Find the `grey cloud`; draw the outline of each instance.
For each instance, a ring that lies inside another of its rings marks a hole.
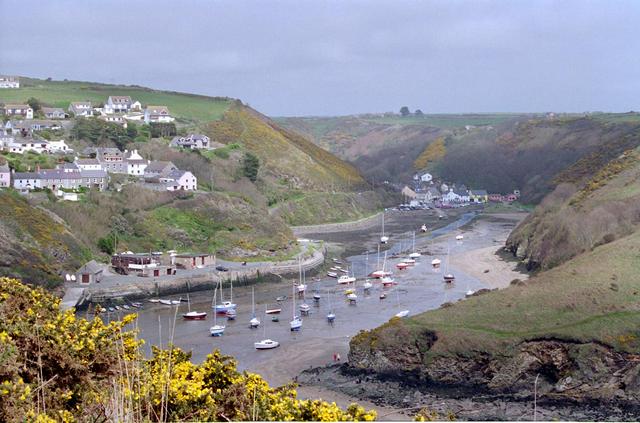
[[[395,110],[405,104],[431,113],[442,112],[630,110],[640,108],[640,57],[640,1],[518,1],[498,0],[464,1],[293,1],[134,1],[114,0],[106,2],[68,1],[0,0],[0,72],[46,77],[142,84],[155,87],[239,98],[270,115],[328,115]]]

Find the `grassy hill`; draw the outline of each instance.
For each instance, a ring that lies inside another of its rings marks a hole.
[[[0,95],[0,103],[24,103],[30,98],[36,98],[45,104],[55,107],[61,107],[66,110],[71,101],[90,101],[94,104],[103,104],[109,95],[127,95],[140,102],[144,105],[166,105],[175,117],[188,120],[207,121],[220,119],[233,102],[233,100],[225,97],[214,97],[192,94],[163,91],[137,86],[128,86],[75,81],[52,81],[29,78],[20,78],[21,88],[13,90],[1,90]]]
[[[0,259],[0,276],[13,275],[19,275],[27,282],[43,284],[49,287],[54,287],[60,283],[60,273],[72,273],[91,257],[90,250],[84,246],[61,220],[44,209],[30,204],[17,193],[1,189],[0,194]]]

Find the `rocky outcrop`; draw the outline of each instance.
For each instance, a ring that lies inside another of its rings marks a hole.
[[[536,377],[538,397],[550,400],[567,400],[586,403],[612,401],[631,403],[640,400],[640,356],[616,351],[609,346],[594,342],[577,342],[559,339],[531,339],[502,352],[472,351],[461,354],[450,354],[431,351],[438,340],[437,334],[427,330],[417,332],[399,321],[392,322],[372,331],[359,334],[351,341],[349,359],[349,371],[371,375],[387,380],[412,381],[416,386],[474,390],[517,399],[529,399],[533,397]]]

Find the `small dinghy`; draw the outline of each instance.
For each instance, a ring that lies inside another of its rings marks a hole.
[[[259,341],[254,343],[254,347],[258,350],[263,350],[276,348],[279,346],[279,342],[269,339],[264,339],[266,340]]]
[[[402,318],[407,317],[409,313],[409,310],[403,310],[396,314],[395,313],[395,317]]]
[[[190,312],[183,314],[182,317],[186,320],[205,320],[207,316],[207,312],[190,311]]]

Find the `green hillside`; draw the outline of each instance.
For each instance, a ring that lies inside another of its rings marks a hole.
[[[558,265],[579,254],[623,236],[637,229],[638,222],[637,215],[640,203],[640,153],[636,149],[625,152],[598,169],[598,165],[590,167],[592,174],[587,180],[561,184],[549,195],[536,208],[512,233],[507,242],[508,247],[525,262],[529,269],[545,269]]]
[[[27,282],[42,284],[51,287],[58,285],[60,281],[60,273],[72,273],[91,257],[90,251],[73,235],[68,227],[44,209],[33,206],[18,194],[8,190],[0,190],[0,259],[0,276],[19,276]]]
[[[145,105],[166,105],[175,117],[188,120],[207,121],[220,119],[232,103],[232,99],[221,97],[211,97],[193,94],[162,91],[136,86],[129,86],[73,81],[52,81],[28,78],[20,78],[21,88],[14,90],[1,90],[0,95],[0,103],[22,103],[33,97],[52,107],[61,107],[66,110],[70,103],[74,101],[90,101],[94,104],[105,103],[109,95],[125,95],[129,96]]]

